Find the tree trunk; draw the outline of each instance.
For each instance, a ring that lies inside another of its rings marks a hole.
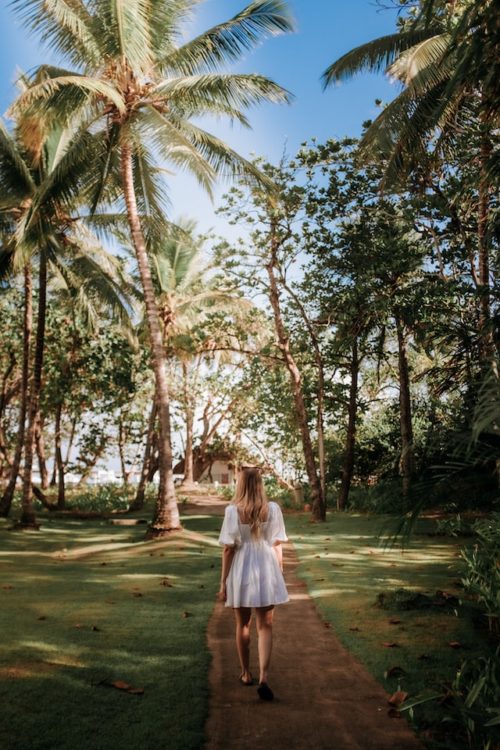
[[[121,145],[121,173],[128,218],[132,239],[136,254],[142,287],[151,348],[151,354],[155,377],[156,398],[158,403],[159,423],[159,465],[160,481],[154,516],[148,530],[148,537],[155,537],[165,535],[171,530],[180,528],[180,521],[173,480],[171,438],[169,394],[162,335],[145,241],[138,213],[134,185],[132,152],[128,142]]]
[[[35,433],[35,443],[41,481],[41,488],[45,490],[49,487],[49,476],[47,467],[43,429],[43,422],[40,410],[38,410]]]
[[[8,484],[0,501],[0,515],[5,517],[9,515],[18,476],[22,455],[24,443],[27,408],[29,372],[33,313],[32,294],[32,277],[31,266],[28,262],[24,267],[24,305],[23,328],[23,357],[19,415],[19,423],[16,447]]]
[[[408,494],[414,472],[414,456],[411,403],[409,371],[407,356],[407,347],[406,334],[403,323],[397,312],[395,315],[397,333],[398,349],[399,391],[400,415],[400,423],[402,446],[400,465],[403,487],[403,494],[406,498]]]
[[[318,475],[309,427],[302,387],[302,379],[300,371],[290,350],[289,339],[285,329],[282,317],[277,283],[275,273],[277,248],[273,230],[272,229],[271,244],[271,257],[269,262],[266,266],[270,285],[269,294],[270,302],[273,310],[275,326],[279,347],[282,352],[290,376],[297,419],[301,433],[302,443],[306,469],[311,489],[312,512],[314,520],[325,520],[326,514],[325,499],[322,492],[321,483]]]
[[[57,509],[62,511],[65,507],[65,474],[61,442],[61,430],[63,406],[63,402],[61,400],[57,405],[55,427],[55,464],[57,468],[57,483],[58,487],[57,504]]]
[[[148,481],[148,476],[150,467],[153,441],[157,411],[156,399],[153,397],[148,424],[142,469],[140,478],[135,498],[128,509],[131,512],[139,510],[144,506],[145,498],[145,492]]]
[[[348,420],[346,439],[342,469],[341,487],[337,503],[338,510],[344,510],[347,503],[352,480],[354,465],[357,412],[358,400],[358,384],[360,361],[359,363],[358,344],[357,336],[354,334],[352,346],[351,361],[350,369],[351,379],[349,391]]]
[[[194,418],[192,401],[189,393],[188,374],[188,369],[186,363],[182,361],[185,413],[186,439],[184,463],[184,477],[181,485],[183,489],[190,489],[195,487],[194,480],[193,440],[193,428]]]
[[[32,382],[30,390],[28,426],[24,449],[24,460],[22,506],[22,511],[19,523],[19,528],[38,529],[33,503],[32,470],[36,426],[39,408],[45,337],[46,311],[47,276],[47,262],[46,251],[43,247],[40,252],[39,271],[39,294],[35,351]]]
[[[119,456],[123,482],[124,485],[127,486],[129,482],[129,473],[126,468],[126,464],[125,453],[124,449],[126,440],[122,417],[120,416],[119,420],[118,439]]]
[[[482,130],[480,150],[480,169],[478,193],[478,222],[477,227],[479,259],[479,328],[481,344],[481,359],[488,363],[494,355],[494,339],[490,324],[490,276],[488,228],[489,220],[490,186],[487,171],[487,167],[491,154],[491,141],[489,136],[487,115],[481,114],[481,126]]]

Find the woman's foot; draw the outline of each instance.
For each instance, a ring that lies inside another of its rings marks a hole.
[[[274,697],[274,693],[273,692],[266,682],[260,682],[257,690],[259,697],[263,700],[268,701],[272,701]]]
[[[252,676],[249,671],[245,671],[239,676],[239,680],[243,685],[248,686],[252,686],[253,684],[253,680]]]

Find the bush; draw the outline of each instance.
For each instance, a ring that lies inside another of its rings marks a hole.
[[[473,530],[477,537],[475,544],[471,547],[466,547],[461,550],[461,556],[465,563],[465,572],[462,583],[466,591],[472,594],[482,609],[491,633],[498,637],[500,637],[500,513],[494,513],[489,519],[476,521],[473,526]]]
[[[353,485],[350,491],[347,506],[348,510],[363,512],[368,512],[384,514],[400,513],[403,509],[403,502],[401,484],[401,480],[399,479],[385,480],[381,481],[374,485]]]
[[[400,710],[409,711],[412,716],[414,706],[438,699],[442,716],[443,736],[434,738],[441,741],[438,747],[457,748],[468,748],[472,750],[493,750],[499,747],[500,735],[500,647],[492,654],[484,655],[463,661],[451,685],[445,685],[442,694],[425,697],[419,697],[402,705]]]
[[[66,505],[67,510],[75,510],[87,512],[110,512],[120,510],[125,511],[135,494],[137,488],[113,484],[88,487],[76,490],[67,490]]]
[[[471,522],[464,518],[459,513],[453,517],[438,520],[436,527],[436,534],[454,537],[463,536],[469,536],[473,534],[473,526]]]

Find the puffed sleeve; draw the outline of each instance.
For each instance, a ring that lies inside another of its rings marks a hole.
[[[270,522],[270,532],[269,543],[272,545],[277,542],[287,542],[288,540],[286,533],[282,512],[280,506],[274,502],[269,503],[271,513]]]
[[[233,505],[228,505],[225,509],[225,515],[218,541],[221,546],[228,545],[232,546],[240,544],[241,540],[238,522],[238,513],[237,508]]]

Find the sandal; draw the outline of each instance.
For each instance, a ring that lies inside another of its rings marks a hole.
[[[238,678],[242,685],[243,684],[245,686],[252,686],[254,682],[253,678],[251,676],[249,681],[245,680],[243,676],[244,673],[242,673]]]
[[[266,682],[261,682],[257,688],[257,692],[259,696],[262,700],[268,701],[272,701],[274,697],[274,693],[273,692]]]

